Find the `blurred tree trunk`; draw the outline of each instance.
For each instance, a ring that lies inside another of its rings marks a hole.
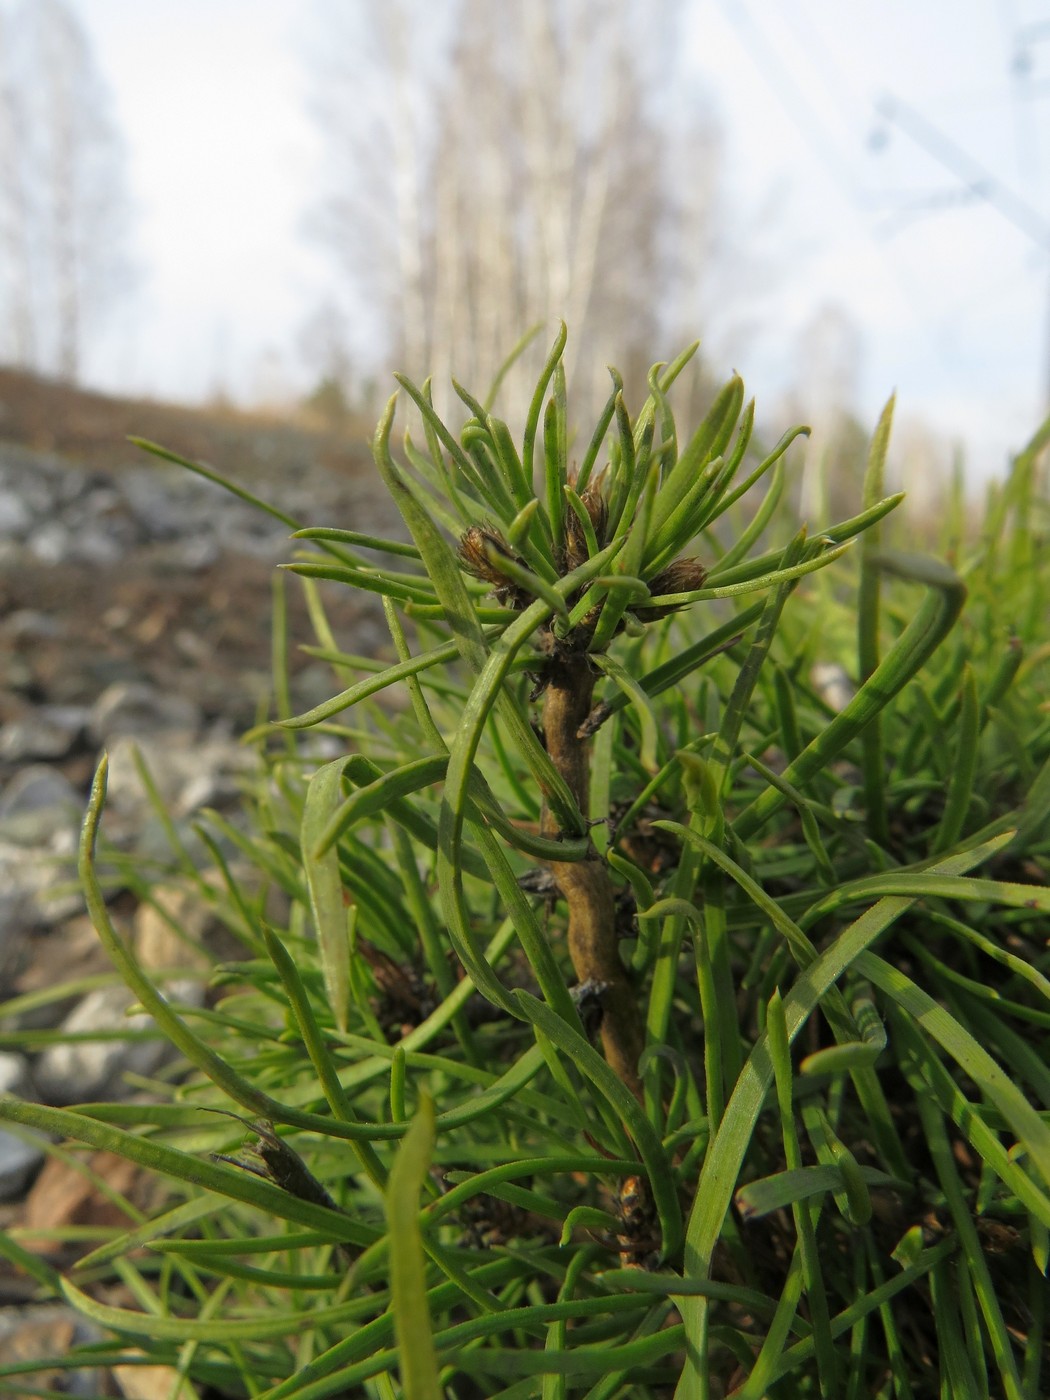
[[[123,175],[123,153],[117,132],[107,114],[107,98],[84,32],[63,0],[24,0],[9,13],[0,33],[0,222],[8,272],[1,291],[5,328],[3,357],[25,367],[75,380],[81,372],[86,343],[115,298],[129,283],[130,273],[125,251],[129,218]]]
[[[14,80],[9,62],[4,62],[0,72],[0,245],[3,251],[2,303],[7,324],[8,339],[7,354],[16,365],[33,366],[36,358],[33,305],[34,293],[34,276],[31,252],[31,216],[24,145],[21,138],[26,128],[25,95]],[[12,50],[11,26],[6,16],[0,15],[0,59],[7,60]]]

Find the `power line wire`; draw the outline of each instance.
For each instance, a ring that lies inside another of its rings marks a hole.
[[[1050,251],[1050,222],[1034,206],[1017,194],[989,170],[908,104],[890,95],[876,100],[876,109],[885,120],[898,127],[962,182],[975,198],[985,201],[1041,248]]]

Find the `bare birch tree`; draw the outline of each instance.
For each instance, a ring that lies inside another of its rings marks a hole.
[[[29,366],[35,364],[36,348],[33,307],[34,295],[34,270],[32,252],[32,229],[26,149],[21,138],[28,124],[27,95],[15,75],[16,33],[8,15],[0,13],[0,246],[2,250],[0,294],[6,328],[5,357],[17,364]]]
[[[529,324],[567,321],[571,332],[565,363],[577,404],[605,398],[602,363],[615,362],[638,393],[652,357],[678,349],[675,303],[711,276],[708,241],[695,235],[700,204],[717,186],[718,134],[702,107],[684,97],[672,107],[678,0],[536,0],[497,6],[486,0],[395,0],[378,7],[359,0],[326,25],[324,58],[316,66],[317,110],[325,140],[327,174],[322,227],[382,339],[376,356],[415,376],[433,373],[436,395],[452,376],[477,389]],[[518,406],[536,366],[526,360],[508,395]],[[685,162],[668,160],[667,121],[674,122]]]
[[[130,277],[127,253],[128,203],[124,186],[122,146],[108,111],[107,96],[83,30],[63,0],[24,0],[5,16],[0,35],[0,234],[6,274],[0,283],[5,329],[2,343],[4,358],[28,368],[74,380],[80,373],[86,343],[116,296],[127,287]]]

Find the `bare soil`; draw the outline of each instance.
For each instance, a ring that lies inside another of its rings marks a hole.
[[[249,486],[264,480],[278,480],[290,464],[308,461],[322,469],[350,476],[372,469],[367,444],[371,425],[350,420],[337,431],[304,417],[294,421],[279,413],[248,412],[221,405],[199,408],[143,399],[118,398],[0,366],[0,438],[37,451],[55,453],[80,465],[108,471],[143,461],[142,452],[127,441],[130,436],[146,438],[194,460],[206,461]]]

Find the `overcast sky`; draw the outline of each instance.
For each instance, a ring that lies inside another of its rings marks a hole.
[[[761,248],[770,289],[752,336],[734,351],[737,367],[761,406],[807,376],[799,361],[799,334],[820,306],[837,305],[855,320],[863,338],[857,405],[869,421],[894,387],[903,413],[963,441],[975,477],[997,471],[1037,424],[1050,382],[1050,0],[687,0],[690,79],[706,94],[726,133],[726,190],[737,219],[762,212]],[[306,229],[320,152],[307,111],[309,22],[334,0],[69,0],[89,34],[127,144],[140,286],[134,307],[115,321],[88,370],[99,387],[194,400],[221,388],[247,399],[302,376],[298,344],[303,323],[324,296],[333,269]],[[897,103],[892,121],[877,114],[886,99]]]

